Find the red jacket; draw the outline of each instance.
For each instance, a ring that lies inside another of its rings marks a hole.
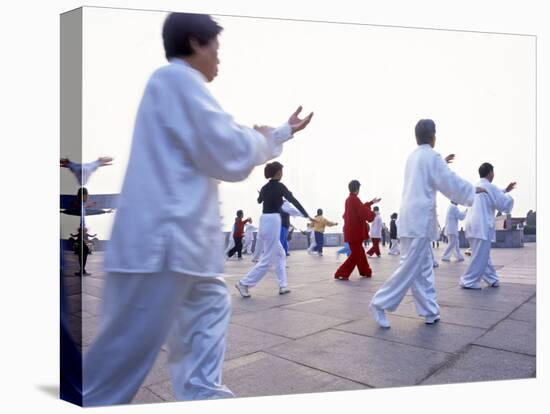
[[[235,223],[233,227],[233,237],[237,237],[240,238],[244,237],[244,228],[245,224],[249,222],[251,218],[249,218],[245,220],[241,220],[237,217],[235,220]]]
[[[349,197],[346,200],[345,207],[345,211],[343,216],[344,220],[344,240],[349,243],[358,243],[362,242],[368,238],[368,226],[365,222],[373,222],[375,215],[371,208],[371,202],[364,203],[363,204],[356,194],[350,193]]]

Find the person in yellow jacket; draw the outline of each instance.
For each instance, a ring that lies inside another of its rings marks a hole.
[[[323,217],[323,213],[322,209],[318,209],[317,214],[314,218],[313,222],[313,226],[315,238],[316,245],[313,251],[317,252],[319,256],[322,256],[323,247],[324,243],[324,232],[326,227],[336,226],[339,223],[332,222]]]

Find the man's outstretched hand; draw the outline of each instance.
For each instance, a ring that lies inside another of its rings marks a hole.
[[[292,114],[288,120],[288,122],[291,128],[293,133],[295,133],[302,130],[307,127],[307,126],[310,122],[313,116],[313,112],[312,112],[304,118],[300,119],[298,115],[299,115],[302,110],[302,106],[299,106],[296,111]]]

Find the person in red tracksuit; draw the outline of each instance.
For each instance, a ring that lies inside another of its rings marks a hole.
[[[368,235],[366,223],[374,221],[375,215],[371,208],[372,205],[380,201],[380,198],[375,198],[369,202],[365,203],[361,202],[358,196],[360,185],[358,180],[352,180],[348,185],[350,196],[346,199],[344,217],[344,241],[348,242],[351,250],[351,254],[347,259],[337,270],[334,277],[340,280],[348,280],[350,275],[357,265],[359,273],[362,277],[371,277],[372,271],[368,263],[363,246],[363,241],[368,238]]]

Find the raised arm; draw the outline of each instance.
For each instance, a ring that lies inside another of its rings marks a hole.
[[[283,143],[292,137],[293,132],[308,125],[305,121],[301,123],[291,116],[294,123],[294,129],[287,121],[279,128],[264,128],[259,130],[239,125],[220,106],[207,89],[204,83],[192,74],[183,72],[171,82],[172,88],[168,89],[165,85],[157,85],[150,83],[149,87],[158,89],[150,94],[160,100],[163,108],[170,108],[160,114],[170,135],[179,142],[198,171],[207,176],[224,181],[240,181],[246,178],[256,165],[260,165],[281,154]],[[159,102],[152,102],[153,106]]]
[[[462,205],[471,206],[473,203],[476,190],[472,184],[460,177],[450,169],[445,161],[439,155],[434,158],[434,162],[430,171],[431,176],[436,189],[448,198]]]

